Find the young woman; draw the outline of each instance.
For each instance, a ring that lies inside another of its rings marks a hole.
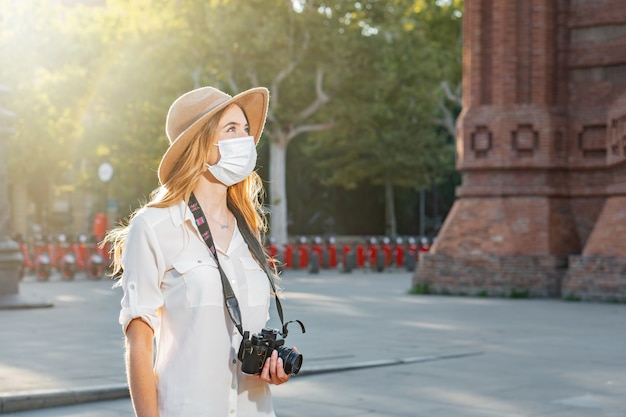
[[[257,375],[242,374],[238,353],[242,337],[224,305],[223,289],[217,262],[196,225],[207,222],[213,239],[219,263],[230,283],[239,303],[243,330],[259,333],[268,319],[271,289],[268,277],[253,255],[239,229],[245,225],[257,240],[265,226],[259,199],[261,184],[259,176],[253,171],[256,163],[256,146],[265,123],[269,96],[266,88],[254,88],[232,97],[212,87],[203,87],[184,94],[173,103],[167,115],[166,132],[171,144],[160,162],[158,174],[161,185],[146,205],[133,214],[129,226],[114,231],[107,236],[114,249],[116,273],[122,272],[120,284],[124,291],[120,319],[126,338],[127,373],[135,414],[140,417],[201,416],[275,416],[268,384],[280,384],[290,380],[275,350]],[[206,219],[198,222],[189,207],[189,200],[195,197]]]

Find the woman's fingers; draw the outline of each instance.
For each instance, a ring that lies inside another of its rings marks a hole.
[[[271,361],[269,357],[265,362],[260,374],[260,378],[266,382],[271,382],[270,371]]]
[[[275,349],[269,358],[267,358],[265,363],[258,377],[268,383],[279,385],[289,380],[290,376],[284,372],[284,367],[282,358],[278,358],[278,353]]]

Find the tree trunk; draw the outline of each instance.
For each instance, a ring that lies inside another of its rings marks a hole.
[[[287,243],[288,237],[288,228],[286,188],[286,144],[281,141],[270,141],[270,167],[269,171],[270,193],[269,191],[271,212],[270,225],[270,233],[279,247]]]
[[[385,184],[385,207],[386,227],[385,234],[395,240],[396,234],[397,229],[395,212],[394,195],[393,185],[389,179],[386,179]]]
[[[419,231],[420,237],[425,237],[425,225],[426,221],[425,206],[425,190],[426,189],[422,188],[419,191]]]

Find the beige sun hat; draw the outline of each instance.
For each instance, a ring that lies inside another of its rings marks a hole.
[[[247,90],[233,97],[213,87],[202,87],[184,94],[174,101],[168,112],[166,120],[166,132],[170,145],[161,160],[158,171],[159,180],[162,185],[168,180],[173,167],[193,138],[210,118],[218,112],[231,104],[237,104],[242,108],[248,120],[251,136],[258,142],[264,127],[269,103],[269,91],[263,87],[258,87]]]

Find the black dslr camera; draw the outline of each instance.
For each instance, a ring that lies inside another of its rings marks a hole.
[[[249,374],[259,374],[263,367],[267,358],[269,358],[274,349],[278,350],[278,355],[283,361],[283,367],[286,374],[297,374],[301,368],[303,357],[300,353],[284,346],[285,339],[278,339],[279,331],[276,329],[264,328],[260,333],[254,334],[248,339],[249,332],[244,332],[244,338],[239,348],[238,357],[242,364],[242,372]]]

